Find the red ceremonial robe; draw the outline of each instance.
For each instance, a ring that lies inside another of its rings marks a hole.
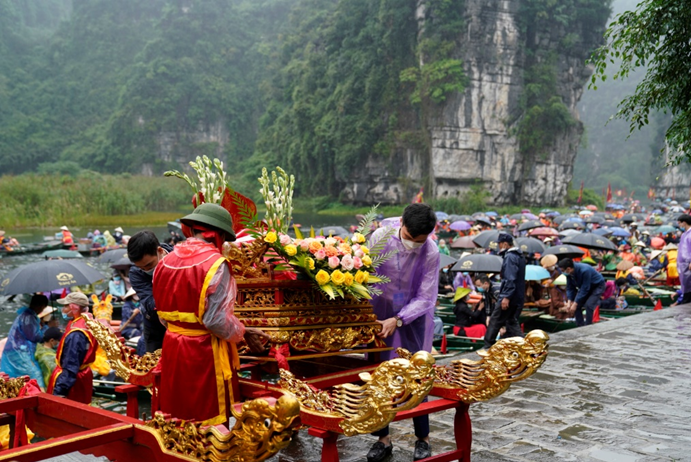
[[[160,318],[168,322],[168,326],[163,343],[161,362],[160,410],[180,419],[199,421],[209,425],[214,425],[227,422],[229,415],[229,404],[232,400],[231,382],[233,358],[237,358],[236,346],[212,334],[203,323],[207,292],[212,279],[221,265],[228,263],[214,245],[200,240],[191,239],[179,245],[157,265],[154,276],[153,291],[157,312]]]
[[[89,346],[83,362],[77,374],[75,383],[70,389],[66,397],[72,400],[86,404],[90,404],[93,390],[93,374],[91,370],[90,365],[95,361],[98,344],[95,338],[87,326],[84,318],[82,316],[69,322],[67,325],[66,331],[58,346],[56,357],[56,366],[50,378],[47,390],[47,394],[52,394],[58,378],[63,372],[61,362],[65,341],[69,335],[78,335],[78,331],[86,336]]]

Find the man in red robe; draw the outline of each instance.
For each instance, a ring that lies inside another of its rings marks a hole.
[[[71,319],[68,323],[65,333],[59,343],[56,356],[56,367],[51,376],[48,386],[47,393],[65,397],[86,404],[90,404],[93,390],[93,375],[90,366],[95,360],[98,343],[88,328],[82,315],[88,312],[89,302],[85,294],[77,292],[69,293],[65,298],[57,300],[59,303],[65,305],[62,309],[63,314]]]
[[[191,237],[176,246],[156,267],[153,280],[153,294],[159,318],[168,324],[163,343],[161,366],[160,410],[177,418],[202,422],[208,425],[227,423],[231,405],[234,400],[231,378],[240,363],[235,344],[244,338],[253,351],[263,351],[260,338],[268,336],[258,329],[245,328],[233,314],[237,288],[226,260],[220,252],[224,241],[234,241],[235,237],[229,212],[217,204],[203,203],[180,221],[190,229]]]

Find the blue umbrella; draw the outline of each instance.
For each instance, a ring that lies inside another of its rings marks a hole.
[[[446,220],[450,217],[449,216],[447,213],[440,211],[435,212],[435,213],[437,220]]]
[[[566,222],[573,222],[578,223],[582,225],[585,225],[585,221],[582,219],[578,217],[570,217],[563,221]]]
[[[608,228],[612,231],[612,235],[618,237],[630,237],[631,233],[625,229],[620,227],[611,227],[613,228]]]
[[[665,225],[658,227],[656,230],[657,233],[661,233],[664,234],[676,232],[676,228],[672,226]]]
[[[498,216],[498,213],[494,211],[490,211],[485,213],[487,216],[491,216],[495,217]]]
[[[659,215],[663,214],[663,211],[659,209],[655,209],[650,213]]]
[[[599,228],[597,229],[592,231],[592,233],[597,235],[604,236],[608,236],[614,233],[613,232],[611,229],[607,228]]]
[[[550,278],[550,274],[546,269],[541,266],[535,265],[526,265],[525,270],[525,280],[530,281],[538,281]]]

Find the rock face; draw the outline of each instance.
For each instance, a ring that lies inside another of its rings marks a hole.
[[[588,37],[596,43],[587,43],[587,38],[563,51],[563,40],[573,30],[555,25],[548,30],[530,30],[520,25],[520,7],[526,0],[466,0],[466,32],[461,40],[460,54],[469,83],[462,94],[453,94],[439,107],[428,128],[431,134],[431,148],[416,150],[401,146],[389,161],[371,159],[361,175],[347,182],[342,198],[354,202],[407,202],[423,183],[429,185],[425,197],[447,198],[458,197],[476,183],[481,183],[491,194],[491,202],[497,205],[515,203],[542,205],[562,205],[573,173],[573,165],[583,129],[575,106],[592,71],[584,65],[590,50],[597,45],[597,35],[583,31],[580,37]],[[515,132],[522,115],[521,98],[524,92],[527,60],[536,55],[537,49],[542,54],[553,53],[556,78],[556,90],[576,122],[557,134],[544,154],[531,159],[522,154]]]
[[[686,163],[662,169],[659,177],[654,186],[656,197],[661,198],[671,198],[676,200],[681,203],[689,200],[691,193],[691,164]],[[667,160],[669,152],[664,156]]]

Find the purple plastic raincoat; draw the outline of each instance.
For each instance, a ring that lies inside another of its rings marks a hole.
[[[404,324],[401,328],[397,328],[392,335],[385,340],[387,345],[394,348],[394,350],[382,353],[382,361],[398,357],[395,348],[402,347],[413,353],[422,350],[431,351],[433,338],[433,319],[437,297],[438,287],[440,255],[436,243],[430,237],[419,249],[407,250],[402,243],[397,231],[389,240],[383,252],[396,251],[398,252],[378,268],[377,272],[390,278],[391,282],[380,287],[383,291],[382,295],[373,297],[372,304],[377,318],[382,321],[398,315]],[[370,238],[370,248],[386,233],[386,228],[380,228]]]
[[[686,293],[691,292],[691,270],[689,270],[689,266],[691,263],[691,228],[682,234],[678,247],[677,262],[677,268],[680,280],[682,293]]]

